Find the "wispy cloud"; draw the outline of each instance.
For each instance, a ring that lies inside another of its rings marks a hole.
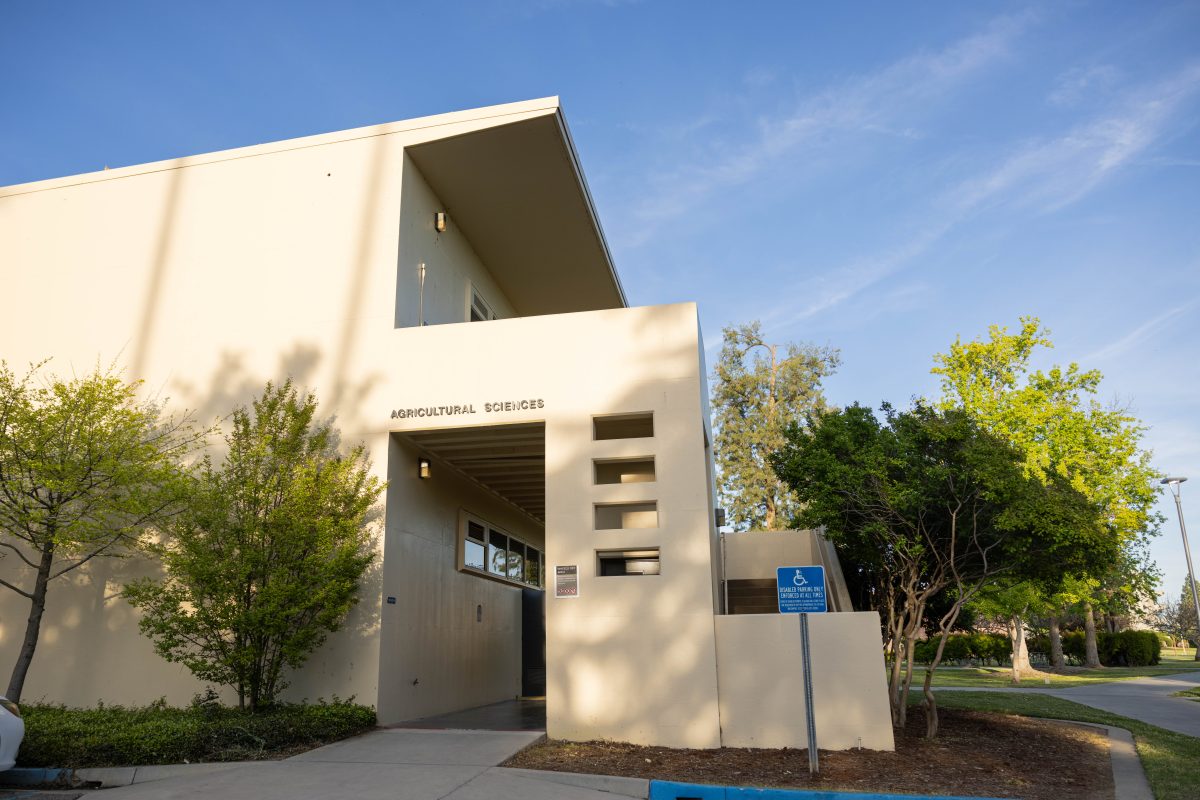
[[[948,94],[973,76],[1009,53],[1011,43],[1032,18],[1024,15],[995,19],[979,33],[963,39],[938,52],[914,55],[801,100],[788,114],[761,117],[739,146],[730,147],[726,141],[713,141],[690,161],[654,177],[655,191],[635,209],[635,228],[626,243],[634,246],[648,241],[661,221],[682,215],[720,190],[745,183],[775,166],[780,160],[804,146],[827,141],[831,135],[848,132],[884,132],[913,138],[917,133],[902,122],[920,108],[946,102]]]
[[[1047,97],[1047,101],[1051,106],[1068,107],[1077,105],[1091,93],[1102,91],[1112,86],[1119,76],[1119,71],[1111,65],[1094,65],[1089,67],[1078,67],[1070,69],[1058,76],[1053,88]]]
[[[1015,202],[1021,205],[1032,205],[1044,211],[1054,211],[1077,201],[1161,137],[1168,123],[1180,106],[1200,90],[1200,64],[1191,64],[1169,78],[1130,93],[1116,108],[1055,138],[1028,143],[993,169],[965,183],[955,191],[954,205],[972,211],[992,202]]]
[[[1023,145],[990,168],[960,182],[929,206],[925,223],[914,223],[919,232],[879,254],[828,269],[789,288],[785,295],[810,299],[798,308],[793,301],[765,313],[762,318],[784,325],[802,321],[842,304],[918,259],[953,229],[980,214],[1004,207],[1030,209],[1036,213],[1051,213],[1076,202],[1100,186],[1102,182],[1165,135],[1178,108],[1200,90],[1200,64],[1193,64],[1164,80],[1136,90],[1114,109],[1057,137]],[[1195,306],[1198,300],[1173,310],[1147,323],[1124,339],[1092,355],[1097,358],[1113,355],[1166,324],[1173,317]]]
[[[1084,364],[1104,361],[1124,354],[1147,339],[1165,330],[1173,320],[1200,306],[1200,296],[1187,302],[1167,310],[1148,320],[1120,338],[1085,356],[1081,360]]]

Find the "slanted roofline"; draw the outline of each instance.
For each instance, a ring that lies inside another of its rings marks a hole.
[[[507,263],[514,279],[533,288],[568,270],[585,273],[580,303],[569,303],[567,308],[535,296],[519,312],[529,314],[629,306],[619,278],[558,97],[556,96],[423,117],[52,179],[0,187],[0,199],[81,185],[120,180],[142,175],[395,134],[408,134],[414,141],[406,147],[439,194],[452,206],[459,205],[458,214],[482,252],[496,248],[496,261]],[[533,159],[530,174],[537,174],[541,180],[521,186],[522,193],[506,192],[504,182],[513,183],[513,170],[494,169],[491,176],[475,171],[470,189],[442,155],[469,152],[501,154],[502,159],[516,153]],[[548,261],[519,267],[522,241],[503,232],[513,230],[513,218],[535,219],[553,216],[557,240]],[[491,214],[467,210],[472,194],[493,199],[505,196],[510,202],[491,205]],[[565,159],[547,152],[547,132],[552,132]]]

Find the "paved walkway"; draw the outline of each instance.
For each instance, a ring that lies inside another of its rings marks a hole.
[[[467,710],[407,721],[388,727],[405,728],[510,731],[533,731],[546,732],[546,703],[544,698],[509,700]]]
[[[1170,696],[1181,690],[1193,688],[1200,683],[1200,672],[1188,672],[1174,675],[1140,678],[1059,689],[1041,689],[949,687],[938,687],[936,691],[991,691],[1027,694],[1033,692],[1050,695],[1114,713],[1184,734],[1200,737],[1200,701]]]
[[[621,795],[646,798],[646,782],[629,779],[609,779],[610,783],[578,786],[565,779],[573,777],[496,768],[498,764],[543,736],[540,732],[384,729],[322,747],[282,761],[247,763],[171,777],[103,791],[103,800],[194,800],[217,797],[227,800],[429,800],[613,800]]]

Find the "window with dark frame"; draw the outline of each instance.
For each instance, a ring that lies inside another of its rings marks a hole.
[[[524,585],[542,589],[542,577],[544,573],[544,555],[539,548],[490,525],[475,517],[468,517],[463,532],[462,571],[473,572],[516,585]]]

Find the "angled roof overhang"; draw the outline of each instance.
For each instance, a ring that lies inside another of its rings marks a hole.
[[[543,115],[410,146],[406,151],[446,207],[451,223],[464,234],[520,315],[537,315],[624,307],[628,303],[617,275],[561,111],[554,107]]]

